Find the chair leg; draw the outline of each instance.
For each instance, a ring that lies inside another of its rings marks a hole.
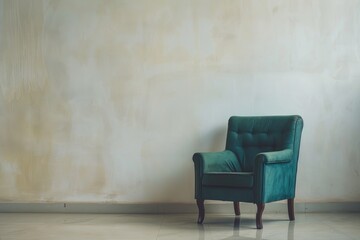
[[[233,202],[234,206],[234,211],[236,216],[239,216],[240,214],[240,206],[239,202]]]
[[[256,225],[257,229],[262,229],[263,227],[262,220],[262,216],[265,206],[265,204],[256,204],[257,206],[256,221]]]
[[[294,209],[294,199],[289,199],[287,200],[288,212],[289,220],[291,221],[295,220]]]
[[[205,215],[204,200],[198,199],[196,200],[199,212],[198,217],[197,223],[200,224],[202,224],[204,220]]]

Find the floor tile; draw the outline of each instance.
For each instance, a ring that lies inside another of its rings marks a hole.
[[[296,214],[296,221],[289,222],[285,214],[264,214],[263,219],[264,228],[260,230],[255,229],[255,214],[242,214],[239,218],[232,215],[207,214],[203,225],[197,225],[195,214],[177,214],[161,215],[139,214],[17,214],[2,213],[0,217],[0,240],[35,240],[50,239],[54,240],[63,239],[85,240],[100,239],[119,240],[124,239],[175,240],[180,239],[193,240],[228,240],[232,239],[243,240],[257,239],[278,240],[304,240],[308,239],[315,240],[328,239],[345,240],[360,240],[360,213],[344,214]]]

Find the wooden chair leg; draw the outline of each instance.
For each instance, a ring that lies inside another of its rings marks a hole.
[[[256,225],[257,229],[262,229],[263,227],[262,220],[262,216],[265,206],[265,204],[256,204],[257,206],[256,221]]]
[[[196,200],[199,212],[198,217],[197,223],[200,224],[202,224],[204,220],[205,215],[204,200],[198,199]]]
[[[289,220],[291,221],[295,220],[294,209],[294,199],[289,199],[287,200],[288,212]]]
[[[236,216],[239,216],[240,214],[240,206],[239,202],[233,202],[234,206],[234,211]]]

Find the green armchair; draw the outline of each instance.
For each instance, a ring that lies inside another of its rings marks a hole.
[[[297,167],[303,122],[301,116],[273,116],[251,117],[242,117],[234,116],[229,119],[227,132],[226,147],[224,151],[220,152],[196,153],[193,155],[193,159],[195,167],[195,197],[199,211],[198,224],[202,223],[205,215],[204,200],[215,200],[232,201],[234,204],[234,210],[236,215],[240,215],[240,209],[239,202],[247,202],[257,204],[256,223],[256,227],[262,230],[262,214],[265,207],[265,203],[287,199],[289,220],[294,220],[294,203]]]

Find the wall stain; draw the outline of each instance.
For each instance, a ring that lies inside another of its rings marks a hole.
[[[43,88],[47,80],[47,73],[43,56],[43,29],[44,21],[42,8],[43,8],[42,0],[25,1],[17,0],[5,0],[3,3],[1,24],[2,22],[2,33],[0,34],[2,54],[0,56],[0,86],[3,97],[9,101],[20,98],[24,95]]]
[[[0,146],[3,158],[7,161],[14,163],[17,167],[16,182],[16,186],[14,186],[21,195],[36,195],[48,191],[51,183],[51,177],[49,167],[52,150],[53,126],[51,120],[48,116],[45,92],[38,92],[34,95],[26,95],[22,97],[20,101],[8,103],[6,107],[8,114],[5,120],[2,124],[4,133],[1,137],[1,144]]]

